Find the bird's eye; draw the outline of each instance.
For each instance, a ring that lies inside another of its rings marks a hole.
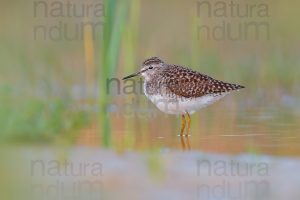
[[[150,65],[149,69],[153,69],[152,65],[151,67]]]

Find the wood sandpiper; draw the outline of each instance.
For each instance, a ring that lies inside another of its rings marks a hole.
[[[153,57],[144,61],[141,67],[141,70],[131,75],[124,77],[123,80],[141,75],[144,79],[144,92],[148,99],[150,99],[156,106],[160,110],[168,114],[180,114],[182,123],[181,128],[180,136],[182,136],[186,127],[186,136],[188,136],[191,121],[190,114],[215,102],[235,90],[238,90],[244,88],[244,86],[224,82],[217,80],[193,70],[182,66],[164,63],[164,61],[157,57]],[[188,118],[187,129],[186,126],[186,121],[185,114]]]

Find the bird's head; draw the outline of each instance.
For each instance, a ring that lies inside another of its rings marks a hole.
[[[157,57],[152,57],[150,58],[145,60],[142,65],[140,70],[138,72],[125,77],[122,79],[124,80],[137,76],[141,75],[142,76],[147,80],[148,79],[150,79],[151,75],[152,75],[158,72],[164,65],[164,61]]]

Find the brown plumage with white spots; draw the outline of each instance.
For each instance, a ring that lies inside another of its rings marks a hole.
[[[123,78],[124,80],[135,76],[141,75],[144,79],[144,92],[147,97],[162,111],[169,114],[182,114],[182,125],[181,134],[182,136],[185,126],[185,114],[187,114],[189,120],[186,134],[188,134],[190,123],[190,115],[196,111],[211,104],[229,94],[230,92],[244,88],[244,86],[228,83],[214,79],[191,69],[181,66],[169,64],[166,63],[157,57],[153,57],[144,61],[142,65],[142,69],[136,73]]]

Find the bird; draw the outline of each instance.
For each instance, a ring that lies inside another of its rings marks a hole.
[[[190,115],[203,108],[214,103],[233,91],[236,91],[246,87],[241,85],[224,82],[213,78],[184,66],[167,63],[158,57],[151,57],[143,62],[139,71],[123,78],[122,80],[126,80],[137,76],[141,76],[144,79],[143,86],[144,93],[149,100],[160,110],[165,113],[175,115],[181,115],[181,127],[180,136],[183,136],[185,131],[185,136],[188,136],[191,123],[191,119]]]

